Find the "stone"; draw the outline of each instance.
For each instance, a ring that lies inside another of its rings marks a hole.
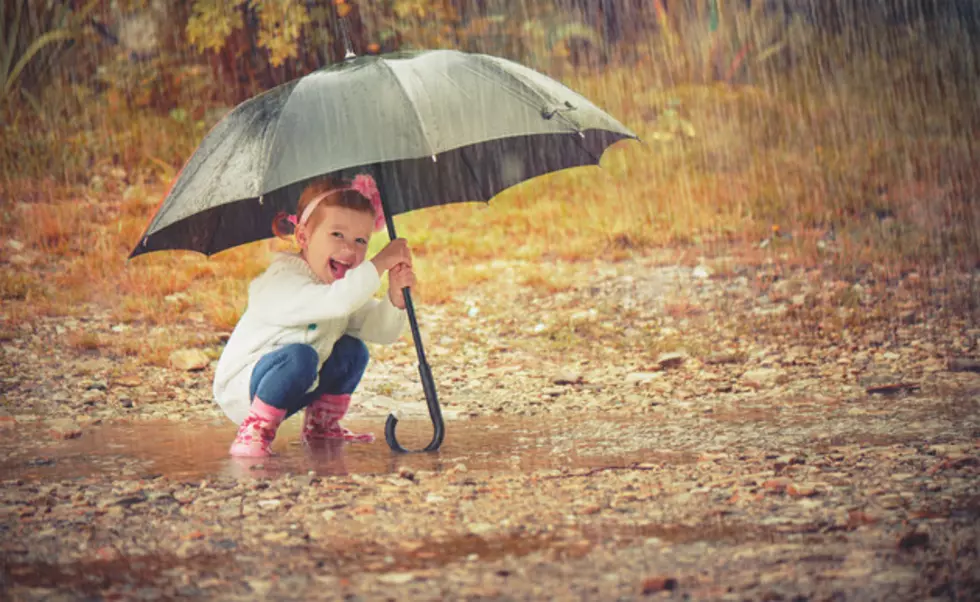
[[[625,380],[625,384],[633,384],[635,385],[648,383],[662,377],[661,372],[634,372],[626,375]]]
[[[706,279],[710,278],[714,274],[713,270],[709,267],[705,265],[699,265],[692,270],[692,277],[699,279]]]
[[[82,432],[78,424],[68,419],[55,419],[47,422],[48,433],[56,439],[65,440],[77,438],[81,436]]]
[[[119,377],[112,380],[112,384],[117,386],[126,387],[135,387],[139,386],[143,383],[143,379],[137,376],[133,375],[128,375]]]
[[[582,383],[583,379],[581,375],[575,372],[568,370],[560,370],[552,380],[552,383],[558,385],[569,385]]]
[[[790,480],[779,476],[778,478],[770,479],[763,482],[761,486],[765,489],[776,492],[784,492],[791,484]]]
[[[713,365],[733,364],[739,362],[739,357],[737,353],[730,351],[711,353],[704,361],[706,364]]]
[[[667,353],[661,353],[657,358],[656,362],[661,369],[669,369],[678,367],[684,363],[688,356],[687,352],[671,352]]]
[[[96,389],[92,389],[84,392],[81,396],[81,400],[85,403],[91,405],[103,401],[106,397],[105,391]]]
[[[792,497],[811,497],[817,494],[817,489],[812,485],[791,483],[786,488],[786,493]]]
[[[387,585],[403,585],[412,582],[416,577],[414,573],[406,572],[394,572],[390,573],[386,573],[378,577],[378,581]]]
[[[271,590],[273,585],[272,581],[256,579],[245,579],[246,582],[251,590],[255,593],[257,597],[265,597]]]
[[[980,360],[971,358],[951,358],[948,362],[948,370],[952,372],[980,372]]]
[[[672,591],[676,589],[678,585],[676,578],[664,576],[654,576],[644,579],[642,586],[642,593],[645,595],[665,591]]]
[[[913,530],[900,537],[897,543],[898,548],[906,550],[917,548],[924,548],[929,546],[929,536],[927,532],[915,531]]]
[[[496,528],[493,524],[482,522],[475,522],[468,525],[468,531],[475,535],[483,535],[492,531]]]
[[[770,368],[760,368],[746,371],[742,376],[742,382],[746,385],[757,389],[764,388],[778,384],[784,379],[783,374],[778,370]]]
[[[186,371],[195,371],[202,370],[210,364],[210,360],[204,352],[198,349],[188,349],[175,350],[169,357],[170,365],[176,369]]]
[[[900,494],[887,494],[879,497],[877,501],[880,506],[887,509],[895,509],[904,506],[904,502]]]

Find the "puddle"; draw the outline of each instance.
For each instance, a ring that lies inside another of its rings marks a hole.
[[[438,453],[394,455],[383,440],[383,422],[355,420],[344,423],[353,430],[374,432],[379,438],[374,444],[349,444],[333,442],[311,449],[299,444],[300,420],[286,422],[272,447],[277,456],[260,459],[239,459],[228,457],[228,448],[236,430],[231,423],[192,424],[167,422],[112,423],[84,427],[82,437],[63,441],[53,440],[43,428],[24,426],[8,433],[0,448],[0,478],[49,481],[90,476],[109,476],[118,479],[163,475],[175,479],[203,479],[213,477],[271,477],[312,472],[320,476],[396,472],[402,468],[441,471],[463,463],[468,470],[527,472],[540,469],[589,468],[612,464],[665,460],[664,452],[651,449],[649,436],[641,424],[619,424],[612,421],[509,418],[486,418],[448,423],[446,439]],[[399,442],[408,449],[422,449],[431,438],[431,424],[425,420],[400,422],[398,429]]]

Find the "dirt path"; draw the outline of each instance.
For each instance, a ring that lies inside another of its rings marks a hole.
[[[123,373],[114,358],[57,344],[78,329],[134,338],[143,334],[138,324],[120,330],[109,315],[6,326],[2,343],[4,461],[0,462],[0,592],[14,599],[155,598],[250,599],[524,599],[871,600],[968,599],[980,590],[980,373],[980,329],[968,306],[976,276],[908,274],[892,280],[870,271],[856,281],[773,263],[739,269],[733,259],[714,258],[699,266],[644,260],[615,264],[552,266],[570,286],[511,286],[506,262],[488,267],[498,276],[451,305],[419,310],[448,420],[447,442],[439,455],[392,457],[384,445],[306,450],[295,444],[294,424],[278,440],[279,458],[240,467],[222,454],[234,430],[210,404],[211,366],[192,372],[146,366]],[[421,410],[410,341],[376,351],[351,424],[380,432],[384,413],[397,406],[409,416]],[[219,350],[223,335],[196,323],[175,327],[197,332],[203,350]],[[406,442],[425,442],[424,425],[405,431]]]

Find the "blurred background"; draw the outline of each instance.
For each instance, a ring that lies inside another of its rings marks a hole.
[[[586,96],[639,134],[644,143],[623,142],[607,152],[601,169],[574,170],[528,182],[505,192],[491,204],[447,206],[399,217],[399,231],[412,240],[420,260],[423,303],[445,303],[461,290],[492,276],[462,267],[463,263],[507,259],[532,262],[620,260],[658,248],[710,248],[735,244],[784,259],[859,273],[877,269],[886,275],[958,271],[975,275],[980,267],[980,171],[977,144],[980,133],[980,3],[973,0],[439,0],[124,0],[110,1],[2,0],[0,55],[0,203],[4,269],[0,289],[4,300],[24,302],[8,318],[28,317],[38,312],[70,313],[97,298],[124,319],[165,322],[196,306],[216,325],[230,327],[243,307],[245,282],[263,268],[266,248],[233,249],[210,260],[172,252],[124,262],[173,178],[206,133],[235,103],[343,58],[345,36],[358,55],[416,48],[453,48],[508,57],[555,77]],[[158,301],[177,293],[187,300],[177,304]],[[548,291],[568,285],[549,280]]]

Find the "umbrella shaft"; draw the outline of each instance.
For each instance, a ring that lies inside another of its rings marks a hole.
[[[402,289],[403,294],[412,335],[420,366],[428,366],[424,350],[421,339],[420,331],[415,313],[414,305],[410,293],[410,289],[407,287]]]
[[[409,287],[404,287],[402,291],[419,364],[419,373],[429,412],[434,428],[434,434],[431,443],[422,451],[435,451],[439,449],[444,437],[444,423],[432,374],[426,359],[421,336]],[[392,213],[385,204],[385,182],[380,164],[375,166],[376,180],[381,198],[383,213],[389,237],[391,241],[397,240],[397,236]],[[397,442],[395,435],[396,418],[391,414],[386,425],[386,440],[393,451],[405,451]]]

